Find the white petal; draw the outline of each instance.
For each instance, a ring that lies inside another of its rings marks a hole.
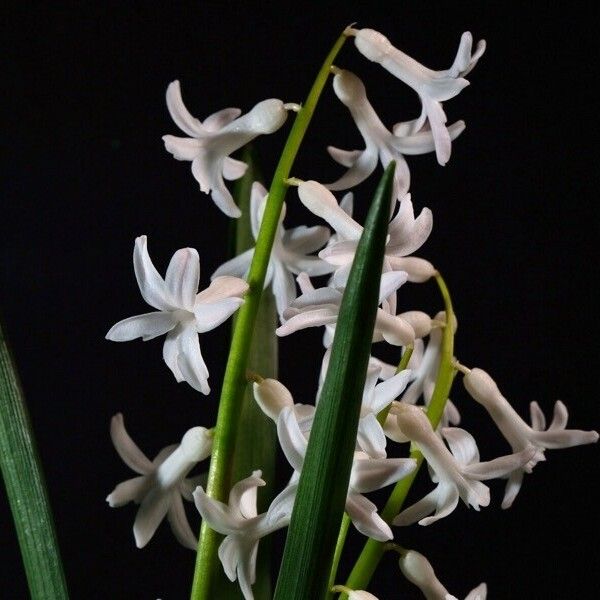
[[[213,278],[209,287],[198,294],[196,298],[196,305],[203,303],[214,303],[229,297],[241,297],[245,294],[249,287],[247,282],[237,277],[223,276]]]
[[[392,524],[396,526],[405,526],[410,525],[418,521],[424,517],[432,513],[436,509],[437,503],[437,499],[439,492],[439,486],[423,498],[401,512],[394,518]],[[458,501],[458,492],[457,494],[457,503]]]
[[[118,484],[106,499],[110,507],[119,507],[131,502],[140,503],[152,484],[150,477],[143,475],[125,481]]]
[[[386,313],[382,309],[378,309],[376,319],[375,331],[382,334],[383,338],[390,344],[398,346],[408,346],[413,344],[415,339],[415,334],[413,328],[405,321],[401,318],[392,316]]]
[[[140,507],[137,513],[133,528],[136,544],[138,548],[142,548],[150,541],[159,525],[167,513],[171,500],[171,494],[167,493],[160,489],[154,488],[147,494]]]
[[[177,358],[179,353],[178,338],[182,330],[182,326],[179,325],[167,334],[163,347],[163,358],[165,362],[174,375],[177,382],[182,382],[184,378],[177,363]]]
[[[192,248],[179,249],[173,256],[166,271],[165,283],[168,291],[171,297],[179,307],[191,311],[194,307],[195,299],[198,289],[200,270],[199,256],[196,250]]]
[[[234,297],[224,299],[214,303],[202,303],[197,305],[194,310],[196,328],[199,333],[203,333],[216,328],[230,317],[243,303],[243,299]]]
[[[285,407],[280,414],[277,423],[277,430],[280,445],[288,461],[295,471],[301,472],[307,445],[307,442],[300,430],[292,407]]]
[[[530,404],[530,417],[533,430],[542,431],[546,429],[546,420],[544,415],[538,403],[533,400]]]
[[[354,150],[350,151],[337,148],[333,146],[328,146],[327,151],[333,159],[335,161],[339,164],[348,168],[352,167],[356,162],[362,154],[362,150]]]
[[[211,498],[207,495],[202,487],[197,487],[193,494],[195,505],[203,520],[214,530],[224,535],[238,534],[243,529],[244,521],[239,515],[234,515],[227,505]]]
[[[360,493],[366,493],[380,489],[398,481],[407,475],[415,469],[416,463],[414,459],[404,458],[380,458],[378,459],[362,459],[354,460],[352,468],[350,483],[351,488]]]
[[[401,271],[394,271],[383,273],[381,277],[379,295],[379,304],[381,302],[400,288],[407,280],[407,274]]]
[[[240,550],[239,537],[230,535],[225,538],[218,548],[218,555],[223,567],[223,569],[228,579],[232,582],[236,580],[237,574],[237,566],[240,559]]]
[[[548,449],[557,449],[589,444],[598,442],[599,434],[595,431],[587,431],[566,429],[562,430],[558,429],[550,430],[543,432],[534,432],[532,439],[535,443]]]
[[[136,237],[133,257],[135,274],[142,296],[147,303],[159,310],[173,310],[175,307],[167,292],[165,283],[155,268],[149,256],[147,248],[147,236]]]
[[[208,370],[201,354],[197,332],[194,327],[187,325],[177,337],[178,350],[177,365],[184,379],[190,386],[208,396],[210,390],[207,379],[209,375]]]
[[[442,482],[438,484],[438,492],[436,500],[437,502],[437,507],[434,515],[420,520],[418,524],[425,526],[429,525],[438,520],[443,518],[453,512],[457,505],[459,498],[459,494],[458,490],[454,484]]]
[[[218,277],[225,276],[232,276],[236,278],[246,278],[254,252],[254,248],[251,248],[221,265],[211,276],[212,281],[213,280]]]
[[[362,227],[351,218],[341,209],[332,193],[322,185],[315,181],[305,181],[298,186],[298,194],[301,201],[311,212],[327,221],[336,231],[340,235],[347,239],[358,239],[362,233]]]
[[[477,462],[464,468],[463,472],[470,477],[480,480],[485,480],[502,477],[506,476],[516,470],[524,467],[534,456],[536,452],[535,448],[531,447],[517,453],[500,457],[490,461],[482,462]]]
[[[393,127],[394,137],[391,142],[394,148],[405,155],[417,155],[429,153],[434,151],[435,147],[433,136],[429,128],[410,134],[403,133],[405,123],[400,123]],[[460,120],[447,127],[448,132],[452,141],[456,139],[464,130],[466,126],[464,121]]]
[[[386,454],[385,450],[386,444],[386,438],[381,425],[374,414],[369,414],[360,419],[358,426],[357,441],[361,449],[372,458],[385,458]]]
[[[437,578],[431,565],[425,556],[413,550],[409,550],[399,558],[399,566],[404,576],[412,583],[418,587],[428,599],[444,600],[448,600],[447,591]]]
[[[197,139],[191,138],[184,138],[171,135],[164,135],[162,138],[167,152],[171,153],[176,160],[185,161],[193,161],[201,151],[202,145]]]
[[[389,526],[378,514],[376,505],[362,495],[354,493],[350,493],[347,498],[345,507],[348,514],[357,530],[364,535],[382,542],[393,539],[393,535]]]
[[[198,544],[197,539],[192,531],[187,518],[181,497],[177,491],[173,491],[171,505],[167,514],[167,518],[174,534],[179,543],[192,550],[196,550]]]
[[[439,164],[443,166],[448,162],[451,152],[451,139],[448,131],[445,125],[447,118],[440,102],[425,96],[421,96],[422,103],[427,115],[432,132],[434,140],[436,155]]]
[[[273,266],[272,289],[276,302],[277,311],[280,316],[296,297],[296,289],[294,277],[279,260],[273,260]]]
[[[380,383],[375,387],[372,405],[374,413],[378,413],[390,404],[394,400],[399,397],[405,389],[412,375],[410,370],[406,369],[386,380]]]
[[[325,245],[329,239],[331,234],[330,230],[326,227],[322,226],[314,226],[310,227],[301,226],[285,231],[282,241],[287,251],[308,254],[314,252]]]
[[[355,254],[358,242],[357,240],[344,240],[331,244],[319,252],[319,257],[324,260],[333,265],[343,266],[352,262]]]
[[[140,337],[145,341],[151,340],[172,330],[177,324],[177,320],[172,312],[153,312],[127,318],[113,325],[106,335],[106,339],[117,342],[129,341]]]
[[[431,211],[427,208],[424,208],[416,219],[414,217],[413,207],[409,194],[401,200],[399,212],[390,224],[389,229],[390,240],[386,249],[386,254],[392,254],[398,256],[406,256],[411,254],[421,247],[425,242],[431,233],[433,225],[433,219]]]
[[[278,336],[285,336],[304,328],[313,327],[336,323],[338,315],[338,310],[332,307],[318,309],[305,311],[290,318],[275,331]]]
[[[127,466],[137,473],[144,475],[151,473],[153,469],[152,463],[132,440],[125,428],[124,421],[122,413],[117,413],[112,417],[110,427],[110,436],[116,451]]]
[[[441,433],[444,438],[448,443],[449,447],[459,464],[463,465],[468,465],[479,462],[479,452],[473,436],[463,429],[459,428],[450,428],[442,428]]]
[[[568,420],[568,412],[566,407],[562,401],[558,400],[554,406],[553,419],[549,427],[549,430],[562,429],[566,427]]]
[[[524,474],[524,470],[520,469],[512,472],[510,475],[506,485],[504,497],[501,506],[503,509],[507,509],[511,507],[519,492],[521,487]]]
[[[169,84],[166,94],[167,107],[173,120],[180,129],[192,137],[205,134],[206,132],[200,121],[192,116],[184,105],[181,95],[180,82],[176,80]]]
[[[437,272],[434,266],[427,260],[412,256],[408,257],[398,257],[389,255],[385,255],[392,269],[396,271],[405,271],[408,275],[408,281],[418,283],[424,282],[435,276]]]
[[[366,149],[360,153],[355,161],[344,175],[334,182],[325,185],[327,188],[334,191],[343,190],[355,187],[366,179],[372,174],[376,167],[378,162],[378,155],[377,148],[372,145],[368,145]]]
[[[233,121],[241,115],[241,110],[238,108],[225,108],[210,115],[204,119],[203,125],[206,130],[212,132],[216,132],[218,131]]]
[[[487,587],[486,583],[481,583],[478,587],[472,590],[465,598],[465,600],[486,600],[487,596]]]
[[[241,212],[235,203],[231,194],[225,185],[223,179],[223,166],[224,156],[210,154],[203,148],[197,155],[192,162],[192,173],[200,185],[201,191],[211,194],[211,197],[219,209],[228,216],[234,218],[241,216]]]
[[[266,485],[264,480],[261,478],[262,472],[259,470],[253,472],[252,475],[237,482],[232,488],[229,494],[229,508],[233,515],[236,511],[242,519],[251,519],[257,516],[257,510],[256,506],[257,498],[257,488]]]

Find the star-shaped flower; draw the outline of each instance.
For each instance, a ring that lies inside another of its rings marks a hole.
[[[160,451],[154,460],[150,461],[132,440],[126,431],[122,414],[118,413],[111,419],[111,437],[116,450],[126,465],[140,476],[119,483],[106,499],[111,507],[120,507],[132,501],[140,505],[133,527],[136,544],[140,549],[149,542],[163,518],[167,517],[174,535],[181,544],[195,551],[197,544],[197,540],[189,525],[181,497],[191,501],[195,483],[186,477],[193,467],[211,454],[212,444],[212,434],[203,427],[194,427],[185,433],[179,445],[169,446]]]
[[[410,131],[405,131],[404,134],[420,132],[427,118],[433,137],[438,161],[442,166],[449,160],[451,152],[451,134],[445,124],[447,119],[441,103],[458,95],[469,83],[464,77],[472,70],[485,50],[485,40],[479,41],[472,55],[473,36],[468,32],[463,33],[454,63],[449,69],[440,71],[431,70],[393,46],[385,36],[373,29],[363,29],[359,30],[348,28],[346,34],[355,36],[355,44],[360,53],[370,60],[379,64],[410,87],[418,94],[422,104],[422,111],[420,117],[411,123]]]
[[[402,572],[407,579],[421,590],[427,600],[458,600],[455,596],[451,595],[438,579],[431,565],[425,556],[414,550],[409,550],[402,554],[399,560],[399,565]],[[465,600],[486,600],[487,596],[487,585],[484,582],[474,589],[466,596]]]
[[[261,470],[256,470],[251,476],[236,483],[230,491],[228,505],[210,498],[201,487],[197,487],[193,494],[195,504],[203,519],[212,529],[226,536],[219,548],[218,553],[225,573],[231,582],[237,579],[245,599],[252,600],[254,596],[251,589],[256,577],[256,562],[259,540],[269,534],[288,525],[291,517],[296,487],[288,486],[274,499],[266,513],[257,514],[257,488],[265,485]]]
[[[424,154],[435,150],[434,139],[431,131],[423,127],[419,132],[403,123],[396,125],[394,135],[384,126],[367,98],[364,84],[357,76],[349,71],[337,69],[333,82],[334,91],[341,102],[347,106],[367,146],[364,150],[347,151],[330,146],[328,152],[336,162],[349,168],[347,172],[335,182],[326,186],[332,190],[343,190],[356,186],[367,178],[375,169],[379,158],[384,169],[393,160],[397,162],[394,177],[394,197],[403,196],[408,192],[410,185],[410,173],[403,154]],[[450,139],[455,140],[465,128],[464,122],[458,121],[448,128]]]
[[[311,227],[301,226],[288,230],[284,229],[282,223],[285,216],[285,204],[284,204],[272,250],[265,280],[265,287],[272,283],[273,293],[275,297],[278,312],[280,317],[287,306],[296,298],[296,287],[293,274],[305,272],[310,276],[318,276],[331,273],[335,268],[317,256],[308,255],[324,246],[330,238],[330,232],[326,227],[318,226]],[[252,231],[255,241],[257,238],[267,198],[267,190],[258,182],[254,182],[251,193],[250,210],[250,218]],[[254,252],[254,247],[225,263],[215,271],[211,278],[227,275],[246,278]]]
[[[363,228],[340,206],[332,193],[316,181],[305,181],[298,186],[298,194],[301,201],[312,213],[324,219],[337,233],[336,239],[320,252],[319,256],[336,267],[336,271],[333,277],[333,284],[337,287],[345,286],[350,269]],[[411,255],[423,245],[431,233],[433,224],[431,211],[425,207],[416,219],[410,195],[405,195],[399,202],[399,210],[390,223],[388,228],[389,236],[386,246],[383,271],[406,271],[409,281],[418,282],[426,281],[436,273],[435,268],[428,261]]]
[[[532,459],[525,464],[517,467],[510,474],[501,508],[507,508],[511,506],[519,492],[525,472],[530,473],[537,462],[545,460],[545,449],[559,449],[597,442],[599,437],[597,431],[586,431],[567,429],[568,413],[565,405],[560,401],[555,403],[553,420],[547,430],[545,418],[537,402],[532,402],[530,408],[533,428],[526,424],[501,393],[493,379],[482,369],[474,368],[465,375],[463,382],[470,395],[479,403],[483,405],[515,452],[531,449],[533,453]]]
[[[490,502],[489,488],[480,481],[500,477],[527,463],[532,458],[533,452],[528,449],[516,454],[500,457],[488,462],[479,462],[479,452],[472,436],[464,430],[457,428],[445,428],[440,431],[450,447],[451,453],[433,430],[430,422],[425,414],[419,407],[400,403],[395,413],[400,429],[408,439],[415,443],[425,458],[433,474],[433,480],[438,484],[435,490],[410,507],[402,511],[393,521],[394,525],[409,525],[417,521],[422,525],[428,525],[450,514],[456,507],[460,498],[469,506],[479,510],[480,506],[488,506]],[[427,516],[434,512],[434,516]]]
[[[168,266],[165,279],[159,275],[148,254],[146,235],[136,238],[133,258],[136,277],[143,299],[158,311],[130,317],[115,324],[105,337],[112,341],[128,341],[140,337],[146,341],[167,333],[163,349],[163,358],[178,382],[186,381],[195,389],[205,394],[211,392],[207,381],[209,373],[200,351],[198,334],[214,329],[232,315],[243,303],[243,297],[249,285],[241,279],[233,277],[220,277],[215,279],[207,289],[197,294],[200,272],[200,265],[197,250],[190,248],[179,249],[173,256]]]
[[[167,135],[163,136],[166,150],[178,160],[192,161],[192,173],[199,184],[202,192],[210,193],[215,204],[228,216],[237,218],[241,214],[222,178],[237,179],[243,175],[247,167],[245,163],[232,159],[228,156],[259,135],[274,133],[283,125],[287,117],[287,110],[293,105],[286,105],[279,99],[270,99],[259,102],[252,110],[240,117],[241,111],[236,108],[227,108],[211,115],[202,123],[191,115],[182,101],[179,81],[174,81],[168,86],[166,95],[167,105],[172,118],[182,131],[191,137],[183,138]]]
[[[363,534],[379,541],[386,541],[392,539],[393,535],[389,526],[378,514],[376,506],[362,494],[371,492],[396,482],[414,470],[416,463],[413,459],[392,459],[382,458],[374,459],[362,452],[355,452],[346,501],[345,509],[357,530]],[[301,430],[293,407],[287,406],[280,411],[277,423],[278,434],[280,445],[289,463],[297,473],[301,472],[308,442]]]

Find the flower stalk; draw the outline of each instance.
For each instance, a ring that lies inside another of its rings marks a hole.
[[[268,264],[287,188],[286,181],[329,75],[331,66],[347,37],[343,33],[334,44],[318,73],[304,105],[297,114],[273,177],[248,277],[249,290],[235,324],[230,350],[222,387],[216,426],[212,458],[207,483],[207,495],[221,501],[225,501],[231,485],[233,459],[241,406],[246,387],[245,373],[248,365],[248,358]],[[211,586],[219,567],[217,555],[219,535],[203,523],[201,529],[191,596],[192,600],[207,600],[212,597]]]

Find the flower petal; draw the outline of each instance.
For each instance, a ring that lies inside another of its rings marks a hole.
[[[503,509],[507,509],[511,507],[519,492],[521,487],[524,474],[523,469],[518,469],[511,473],[505,488],[505,492],[501,507]]]
[[[568,420],[568,412],[566,407],[562,401],[559,400],[555,402],[554,408],[553,419],[548,429],[550,430],[563,429],[566,427]]]
[[[472,435],[463,429],[446,427],[441,429],[441,434],[447,442],[453,455],[459,464],[464,466],[479,462],[479,452],[475,440]]]
[[[366,148],[357,155],[356,159],[345,173],[340,178],[333,182],[326,185],[327,189],[334,191],[345,190],[356,186],[367,179],[373,172],[377,166],[378,160],[378,154],[377,149],[374,145],[368,144]]]
[[[354,490],[360,493],[366,493],[374,491],[398,481],[414,470],[416,466],[416,460],[408,458],[380,458],[376,459],[355,459],[352,468],[350,483],[350,487]]]
[[[172,310],[176,308],[173,303],[167,292],[166,286],[164,281],[155,268],[149,256],[147,248],[147,236],[144,235],[136,238],[135,243],[133,256],[135,276],[143,298],[150,305],[159,310]]]
[[[352,150],[350,151],[337,148],[333,146],[328,146],[327,151],[335,162],[349,168],[353,166],[359,158],[364,151],[358,150]]]
[[[265,415],[276,422],[282,410],[286,407],[294,407],[294,402],[293,397],[287,388],[281,383],[274,379],[267,378],[257,383],[253,383],[253,391],[255,400]]]
[[[281,316],[285,310],[296,298],[296,287],[293,275],[289,272],[281,261],[277,260],[273,260],[272,291],[276,301],[277,312]]]
[[[280,445],[288,461],[294,470],[301,472],[307,445],[307,441],[300,429],[292,407],[285,407],[281,412],[278,418],[277,425],[277,431]]]
[[[368,537],[383,542],[393,539],[393,535],[389,526],[377,513],[377,506],[361,494],[349,493],[346,501],[345,508],[354,525],[359,532]]]
[[[209,375],[208,370],[201,354],[197,332],[191,324],[182,329],[181,333],[177,337],[178,350],[177,365],[184,379],[190,386],[206,395],[210,394],[210,388],[207,380]]]
[[[197,539],[192,531],[187,518],[181,497],[178,491],[172,491],[172,496],[171,505],[167,513],[167,517],[174,535],[180,544],[192,550],[196,550],[198,543]]]
[[[242,161],[237,160],[230,157],[225,157],[223,161],[223,168],[222,173],[224,178],[228,180],[235,180],[241,178],[245,173],[248,167],[248,165]]]
[[[133,528],[136,544],[138,548],[143,548],[150,540],[169,509],[171,500],[171,494],[165,494],[164,490],[153,488],[145,497],[136,515]]]
[[[281,336],[288,335],[304,328],[321,326],[336,323],[338,315],[338,307],[328,307],[303,311],[287,319],[286,322],[276,329],[276,335]]]
[[[472,590],[465,598],[465,600],[486,600],[487,596],[487,587],[486,583],[482,583]]]
[[[185,161],[193,161],[199,153],[201,151],[202,145],[199,140],[192,138],[184,138],[171,135],[164,135],[162,138],[167,152],[171,153],[176,160]]]
[[[132,501],[138,503],[142,500],[152,483],[148,476],[143,475],[125,481],[118,484],[106,499],[110,507],[114,508],[122,506]]]
[[[386,445],[386,438],[381,425],[374,414],[368,414],[360,419],[358,426],[357,439],[358,444],[363,451],[373,458],[386,458],[386,453],[385,449]]]
[[[216,328],[230,317],[243,303],[243,298],[229,297],[214,303],[205,303],[197,304],[194,310],[196,328],[199,333],[203,333]]]
[[[172,312],[153,312],[127,318],[113,325],[106,335],[106,339],[117,342],[129,341],[140,337],[145,341],[153,339],[170,331],[177,325],[177,321]]]
[[[505,477],[514,471],[521,468],[534,458],[536,451],[534,447],[529,447],[520,452],[496,458],[490,461],[482,462],[476,462],[475,464],[467,465],[462,471],[470,477],[479,480],[487,480],[495,478]]]
[[[405,369],[390,378],[378,384],[375,388],[373,396],[372,405],[373,412],[377,414],[386,407],[394,400],[400,396],[405,389],[412,375],[411,370]]]
[[[153,471],[153,467],[152,462],[148,459],[131,438],[125,428],[124,419],[122,413],[117,413],[112,417],[110,427],[110,434],[112,442],[117,452],[125,464],[134,471],[142,475],[147,475]]]
[[[212,281],[213,280],[218,277],[227,276],[231,276],[237,278],[246,278],[254,252],[254,247],[245,251],[221,265],[211,276]]]
[[[232,218],[239,218],[242,213],[235,203],[223,180],[223,166],[224,156],[215,155],[202,148],[192,162],[192,171],[193,175],[200,185],[201,191],[211,194],[211,198],[223,213]]]
[[[163,346],[163,359],[175,377],[175,378],[178,383],[182,382],[184,378],[177,363],[177,358],[179,353],[178,338],[182,330],[182,325],[177,325],[174,329],[169,332],[166,337]]]
[[[266,485],[265,481],[261,478],[262,474],[261,470],[256,470],[248,477],[237,482],[231,489],[228,502],[229,508],[232,514],[239,514],[240,518],[245,520],[252,519],[257,516],[257,488]]]
[[[240,116],[242,111],[238,108],[225,108],[214,113],[205,118],[203,124],[206,131],[213,132],[217,132]]]
[[[183,102],[181,94],[180,83],[177,79],[169,84],[166,94],[167,107],[173,120],[180,129],[189,135],[193,137],[204,135],[206,131],[201,122],[190,114]]]
[[[200,265],[198,253],[194,248],[185,248],[179,250],[173,255],[166,272],[165,282],[168,292],[178,306],[187,310],[192,311],[194,307],[195,300],[198,288],[200,273]]]
[[[392,524],[396,526],[407,526],[419,521],[424,517],[432,513],[436,509],[439,492],[439,486],[414,504],[402,511],[393,519]],[[458,494],[457,492],[456,497],[458,503]]]
[[[194,503],[202,518],[212,529],[224,535],[237,535],[243,530],[244,520],[237,514],[233,514],[229,507],[223,503],[209,497],[205,492],[203,488],[199,486],[193,493]]]
[[[420,525],[425,526],[429,525],[436,521],[445,517],[454,511],[459,501],[459,492],[455,485],[452,483],[439,482],[438,487],[438,494],[436,499],[437,503],[437,507],[434,516],[426,517],[419,521]]]
[[[196,297],[196,306],[203,303],[215,303],[226,298],[235,297],[241,298],[245,294],[249,287],[246,281],[237,277],[223,276],[213,277],[210,286],[201,292]]]
[[[406,256],[411,254],[421,247],[428,238],[431,233],[433,225],[433,219],[431,211],[427,208],[423,208],[419,215],[415,220],[412,202],[409,193],[401,200],[399,211],[390,224],[389,231],[390,239],[385,253],[397,256]]]
[[[308,254],[314,252],[325,245],[329,240],[331,233],[327,227],[321,226],[315,226],[309,227],[303,226],[299,226],[285,231],[282,241],[286,249],[290,252],[295,252],[303,254]]]

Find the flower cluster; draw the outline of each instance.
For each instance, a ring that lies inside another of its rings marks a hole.
[[[432,71],[393,46],[383,35],[371,29],[346,29],[360,53],[388,71],[419,94],[421,114],[386,128],[368,98],[365,85],[353,72],[333,67],[334,94],[347,108],[366,145],[361,151],[326,148],[333,159],[348,170],[333,183],[293,180],[300,203],[325,225],[284,227],[285,205],[277,226],[265,278],[274,295],[280,324],[275,333],[283,337],[310,327],[324,327],[321,371],[316,402],[295,403],[292,393],[278,380],[252,375],[256,404],[275,423],[279,444],[291,468],[289,482],[262,514],[257,512],[257,489],[265,484],[260,465],[231,488],[227,504],[206,494],[202,477],[187,477],[193,468],[211,454],[213,431],[197,426],[185,433],[179,445],[166,447],[150,461],[127,435],[121,414],[112,417],[111,436],[121,458],[138,476],[119,484],[107,499],[111,507],[133,501],[140,504],[133,529],[137,546],[146,545],[166,515],[178,541],[193,550],[197,542],[188,522],[182,499],[193,501],[204,522],[225,536],[218,551],[227,578],[237,580],[245,599],[253,598],[259,540],[289,524],[322,384],[329,366],[330,349],[349,273],[363,228],[353,217],[354,194],[348,192],[339,202],[333,192],[349,190],[369,177],[380,164],[396,163],[393,198],[372,342],[397,347],[402,370],[371,357],[365,383],[345,510],[358,533],[383,543],[394,539],[393,526],[430,525],[454,512],[460,500],[477,511],[493,503],[484,481],[499,477],[508,479],[502,508],[511,507],[525,475],[544,459],[546,450],[596,442],[598,433],[566,429],[567,409],[557,401],[552,422],[547,428],[542,410],[532,402],[530,427],[502,395],[491,377],[480,369],[466,369],[456,362],[469,395],[486,409],[513,450],[510,454],[481,461],[475,438],[461,427],[459,409],[447,398],[436,398],[441,417],[434,420],[426,410],[433,404],[442,355],[444,332],[457,330],[456,317],[443,311],[433,316],[419,310],[398,311],[397,293],[406,282],[422,283],[440,275],[430,261],[413,255],[425,244],[432,230],[433,214],[427,207],[416,211],[410,191],[410,170],[405,156],[435,152],[439,165],[450,159],[452,142],[466,129],[463,120],[447,126],[443,104],[469,85],[465,78],[485,51],[485,42],[479,42],[474,52],[471,33],[464,33],[450,69]],[[148,340],[166,334],[162,357],[178,382],[185,381],[195,390],[209,395],[209,372],[201,353],[198,335],[219,326],[242,305],[249,286],[246,279],[256,250],[251,248],[215,269],[209,286],[199,293],[200,265],[197,251],[188,247],[175,252],[163,279],[148,255],[146,236],[135,239],[134,271],[143,299],[157,311],[120,320],[106,335],[111,341]],[[194,178],[226,216],[237,218],[241,214],[224,182],[243,176],[247,166],[229,155],[257,136],[275,132],[299,106],[276,99],[263,100],[243,116],[238,108],[225,108],[200,121],[192,116],[183,103],[178,80],[167,86],[167,107],[175,123],[188,137],[164,136],[165,148],[178,160],[191,161]],[[386,522],[367,494],[398,482],[416,469],[417,463],[406,443],[426,460],[434,490]],[[401,551],[400,571],[430,599],[452,599],[423,555],[413,550]],[[250,204],[251,231],[257,241],[269,195],[260,182],[253,183]],[[375,598],[369,592],[337,586],[333,589],[357,599]],[[468,600],[485,599],[487,587],[483,583],[467,595]],[[311,278],[327,276],[317,287]]]

